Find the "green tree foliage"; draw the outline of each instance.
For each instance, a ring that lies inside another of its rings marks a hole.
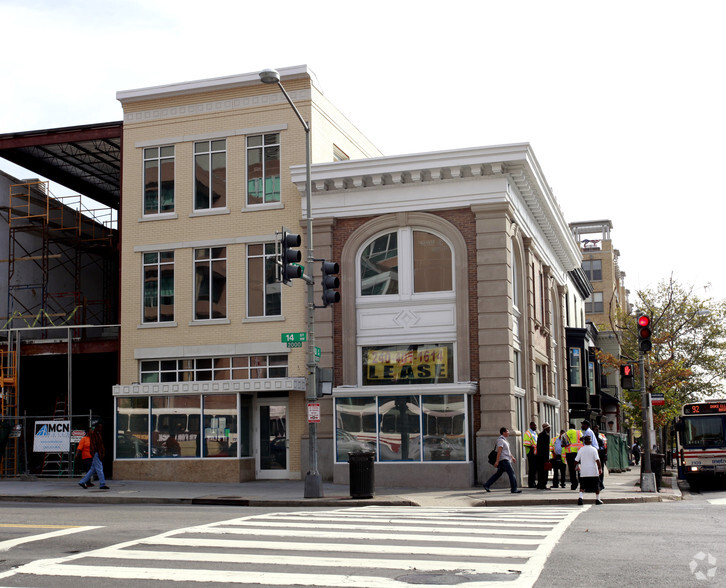
[[[723,388],[726,377],[726,302],[699,297],[693,287],[686,287],[671,279],[658,284],[655,289],[638,291],[633,306],[636,310],[632,313],[620,312],[611,317],[611,328],[620,339],[622,358],[617,358],[604,352],[599,354],[602,362],[617,371],[623,363],[636,363],[636,374],[638,359],[637,316],[642,313],[651,317],[653,349],[645,356],[646,389],[651,393],[663,393],[665,400],[664,406],[653,406],[654,427],[661,428],[679,414],[683,403],[724,396]],[[626,402],[623,409],[630,422],[639,427],[642,423],[642,414],[640,384],[636,382],[637,390],[624,391]]]

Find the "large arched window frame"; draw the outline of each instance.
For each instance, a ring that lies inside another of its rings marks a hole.
[[[358,317],[361,308],[390,305],[393,297],[388,295],[376,296],[360,296],[360,256],[366,246],[382,235],[403,229],[429,232],[444,240],[450,246],[452,257],[452,291],[416,293],[409,289],[406,294],[396,294],[395,299],[401,306],[403,313],[408,302],[435,303],[439,301],[448,302],[454,308],[455,330],[454,340],[456,359],[456,380],[465,382],[471,379],[469,332],[470,324],[469,309],[468,256],[467,244],[459,230],[449,222],[435,215],[419,212],[407,212],[381,216],[363,225],[351,234],[342,251],[341,264],[345,267],[355,267],[357,271],[344,274],[341,289],[358,294],[354,297],[344,297],[342,303],[342,332],[357,335],[343,338],[343,384],[347,386],[358,386],[360,370],[358,342],[356,338],[359,333]],[[437,338],[432,336],[428,340],[433,342]]]

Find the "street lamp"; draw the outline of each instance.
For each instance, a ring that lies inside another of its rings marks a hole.
[[[312,273],[314,264],[313,243],[313,230],[311,206],[311,148],[310,125],[305,121],[281,83],[279,72],[273,69],[266,69],[259,72],[260,80],[266,84],[277,84],[302,125],[306,135],[306,198],[307,266],[310,275],[303,275],[307,288],[307,398],[308,404],[317,400],[314,323],[314,294]],[[318,468],[317,428],[316,422],[309,422],[309,470],[306,475],[304,494],[304,498],[323,498],[323,491],[321,478]]]

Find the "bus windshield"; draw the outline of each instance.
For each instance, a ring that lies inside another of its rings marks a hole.
[[[710,446],[722,446],[726,443],[724,438],[723,419],[722,415],[712,415],[714,416],[683,417],[684,425],[682,436],[682,444],[684,447],[693,446],[701,447]]]

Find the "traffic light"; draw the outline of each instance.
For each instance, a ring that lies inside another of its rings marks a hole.
[[[621,383],[621,387],[624,389],[631,390],[635,388],[634,375],[634,366],[631,364],[627,364],[620,366]]]
[[[637,320],[639,348],[641,352],[645,353],[649,352],[652,348],[651,335],[652,337],[651,322],[650,316],[644,315],[640,315]]]
[[[280,269],[280,279],[284,284],[288,284],[292,279],[302,277],[303,273],[303,267],[297,264],[302,260],[302,254],[300,250],[295,248],[301,246],[301,236],[298,234],[293,234],[283,230],[281,238],[281,253],[279,265]]]
[[[339,274],[339,264],[335,262],[322,261],[322,286],[323,290],[322,294],[323,306],[326,307],[331,304],[336,303],[340,301],[340,293],[335,289],[339,288],[340,284],[339,278],[335,274]]]

